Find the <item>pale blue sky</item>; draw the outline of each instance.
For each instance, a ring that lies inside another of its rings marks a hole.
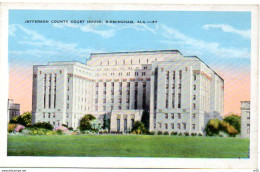
[[[65,11],[43,10],[9,10],[9,57],[10,67],[15,64],[20,65],[45,64],[49,61],[64,61],[75,60],[85,62],[90,53],[99,52],[107,52],[128,51],[151,50],[177,49],[184,55],[196,55],[212,67],[219,66],[232,68],[241,67],[249,71],[250,63],[250,52],[251,16],[250,12],[201,12],[167,11]],[[157,20],[156,24],[87,24],[45,24],[25,23],[25,20],[75,20],[131,20],[135,21],[142,20],[146,21]]]

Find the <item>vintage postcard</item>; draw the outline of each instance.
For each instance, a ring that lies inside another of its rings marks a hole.
[[[257,168],[257,97],[258,87],[257,83],[258,57],[257,51],[258,43],[258,6],[250,5],[241,6],[237,5],[205,5],[190,7],[178,5],[90,4],[68,4],[60,5],[50,4],[44,6],[37,4],[2,4],[3,25],[2,44],[3,53],[0,61],[6,65],[4,72],[8,84],[4,99],[7,108],[2,114],[3,132],[5,140],[2,155],[5,163],[11,166],[72,167],[98,167],[165,168]],[[38,157],[41,161],[33,164],[23,163],[26,159],[34,160]],[[12,158],[18,164],[10,164]],[[50,159],[57,162],[51,164]]]

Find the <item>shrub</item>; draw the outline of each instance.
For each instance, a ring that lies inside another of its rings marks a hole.
[[[73,128],[71,127],[69,127],[68,130],[73,131]]]
[[[93,130],[91,125],[91,121],[95,119],[96,119],[93,115],[89,114],[85,115],[84,115],[80,121],[80,129],[81,131],[88,130]]]
[[[19,132],[21,132],[25,127],[22,125],[18,124],[15,128],[14,131]]]
[[[228,123],[232,126],[238,131],[237,134],[240,133],[241,129],[241,116],[235,114],[231,114],[227,116],[222,120]]]
[[[158,135],[162,135],[162,131],[158,131],[157,134]]]
[[[178,135],[181,136],[182,136],[182,135],[181,131]]]
[[[136,121],[134,124],[134,125],[131,132],[134,134],[145,134],[147,132],[145,127],[143,123],[139,121]]]
[[[69,131],[67,130],[69,129],[63,126],[57,126],[59,127],[55,127],[54,131],[57,131],[57,135],[58,134],[68,133]]]
[[[41,128],[49,130],[53,130],[53,127],[50,123],[46,122],[37,122],[37,123],[32,126],[32,127]]]
[[[149,135],[155,135],[155,132],[153,131],[149,132],[146,133]]]
[[[166,131],[162,134],[167,135],[169,135],[169,133],[170,132]]]
[[[199,136],[203,136],[200,132],[198,135]]]
[[[197,136],[197,133],[191,133],[191,136]]]
[[[228,123],[229,122],[224,121],[220,121],[220,125],[219,123],[220,127],[219,126],[220,130],[225,132],[230,136],[234,137],[239,133],[237,129],[233,126]]]
[[[184,133],[185,136],[189,136],[189,133],[187,132]]]
[[[58,133],[55,131],[50,130],[42,128],[32,128],[32,129],[29,133],[29,135],[54,135]]]
[[[66,124],[63,124],[61,125],[65,127],[68,128],[68,125]]]
[[[18,124],[8,124],[8,131],[9,133],[14,131],[17,125]]]
[[[207,136],[211,136],[218,135],[219,133],[219,126],[220,120],[218,119],[210,119],[205,128],[205,131]]]

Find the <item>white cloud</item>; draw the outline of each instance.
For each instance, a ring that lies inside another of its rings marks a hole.
[[[154,34],[156,34],[156,30],[158,29],[158,25],[157,24],[155,29],[149,27],[145,24],[138,23],[130,24],[101,24],[97,23],[91,24],[81,25],[83,24],[65,23],[56,23],[52,26],[59,28],[67,28],[65,27],[71,28],[78,29],[84,32],[88,32],[96,34],[101,36],[105,38],[109,38],[114,36],[116,32],[117,31],[125,29],[131,29],[139,31],[148,31]],[[103,30],[99,28],[100,26],[105,27],[107,27],[107,29],[103,29]]]
[[[175,29],[170,28],[164,25],[161,25],[163,36],[167,39],[160,42],[162,42],[169,44],[176,44],[176,42],[180,43],[180,45],[185,46],[185,49],[189,49],[195,51],[200,51],[205,53],[203,54],[212,54],[213,57],[228,58],[250,58],[250,54],[249,50],[245,48],[243,49],[233,48],[235,47],[225,48],[220,46],[219,43],[209,42],[204,41],[196,39],[193,38],[182,33]]]
[[[77,44],[75,43],[66,43],[59,41],[47,38],[35,31],[26,28],[21,25],[10,25],[10,28],[12,28],[12,32],[9,34],[16,35],[15,31],[19,30],[18,29],[22,31],[22,33],[20,33],[21,37],[19,39],[18,43],[24,45],[26,44],[31,46],[30,49],[24,50],[23,51],[9,50],[10,54],[15,55],[31,55],[34,57],[42,57],[51,58],[48,56],[56,57],[54,58],[61,57],[69,57],[75,59],[80,58],[84,58],[84,61],[88,54],[89,54],[93,52],[104,52],[99,50],[99,51],[89,48],[79,48]]]
[[[232,33],[237,34],[245,38],[250,39],[251,37],[251,31],[249,30],[240,30],[236,29],[229,25],[225,24],[207,24],[202,27],[207,30],[208,30],[212,28],[215,28],[220,29],[224,32],[228,32]]]

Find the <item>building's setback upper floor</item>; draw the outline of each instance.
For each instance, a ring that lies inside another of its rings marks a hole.
[[[92,53],[89,60],[87,62],[88,65],[93,66],[106,66],[125,65],[133,65],[148,64],[152,64],[152,62],[157,61],[170,61],[175,59],[179,59],[183,58],[182,54],[177,50],[160,50],[156,51],[144,51],[126,52],[106,53]]]
[[[41,69],[46,71],[54,69],[64,69],[68,73],[75,74],[81,76],[86,76],[98,79],[103,76],[110,76],[114,77],[121,76],[119,77],[130,76],[137,76],[132,72],[147,72],[147,74],[154,70],[155,66],[161,65],[168,66],[166,65],[172,66],[173,64],[177,68],[183,66],[192,66],[193,70],[200,70],[204,72],[213,77],[217,77],[221,80],[223,80],[220,76],[196,56],[184,56],[177,50],[160,50],[156,51],[144,51],[128,52],[106,53],[97,53],[91,54],[91,58],[87,62],[87,64],[75,61],[69,62],[64,61],[58,62],[49,62],[48,65],[42,65],[34,66],[34,73],[37,73],[37,68]],[[131,72],[131,74],[127,73]]]

